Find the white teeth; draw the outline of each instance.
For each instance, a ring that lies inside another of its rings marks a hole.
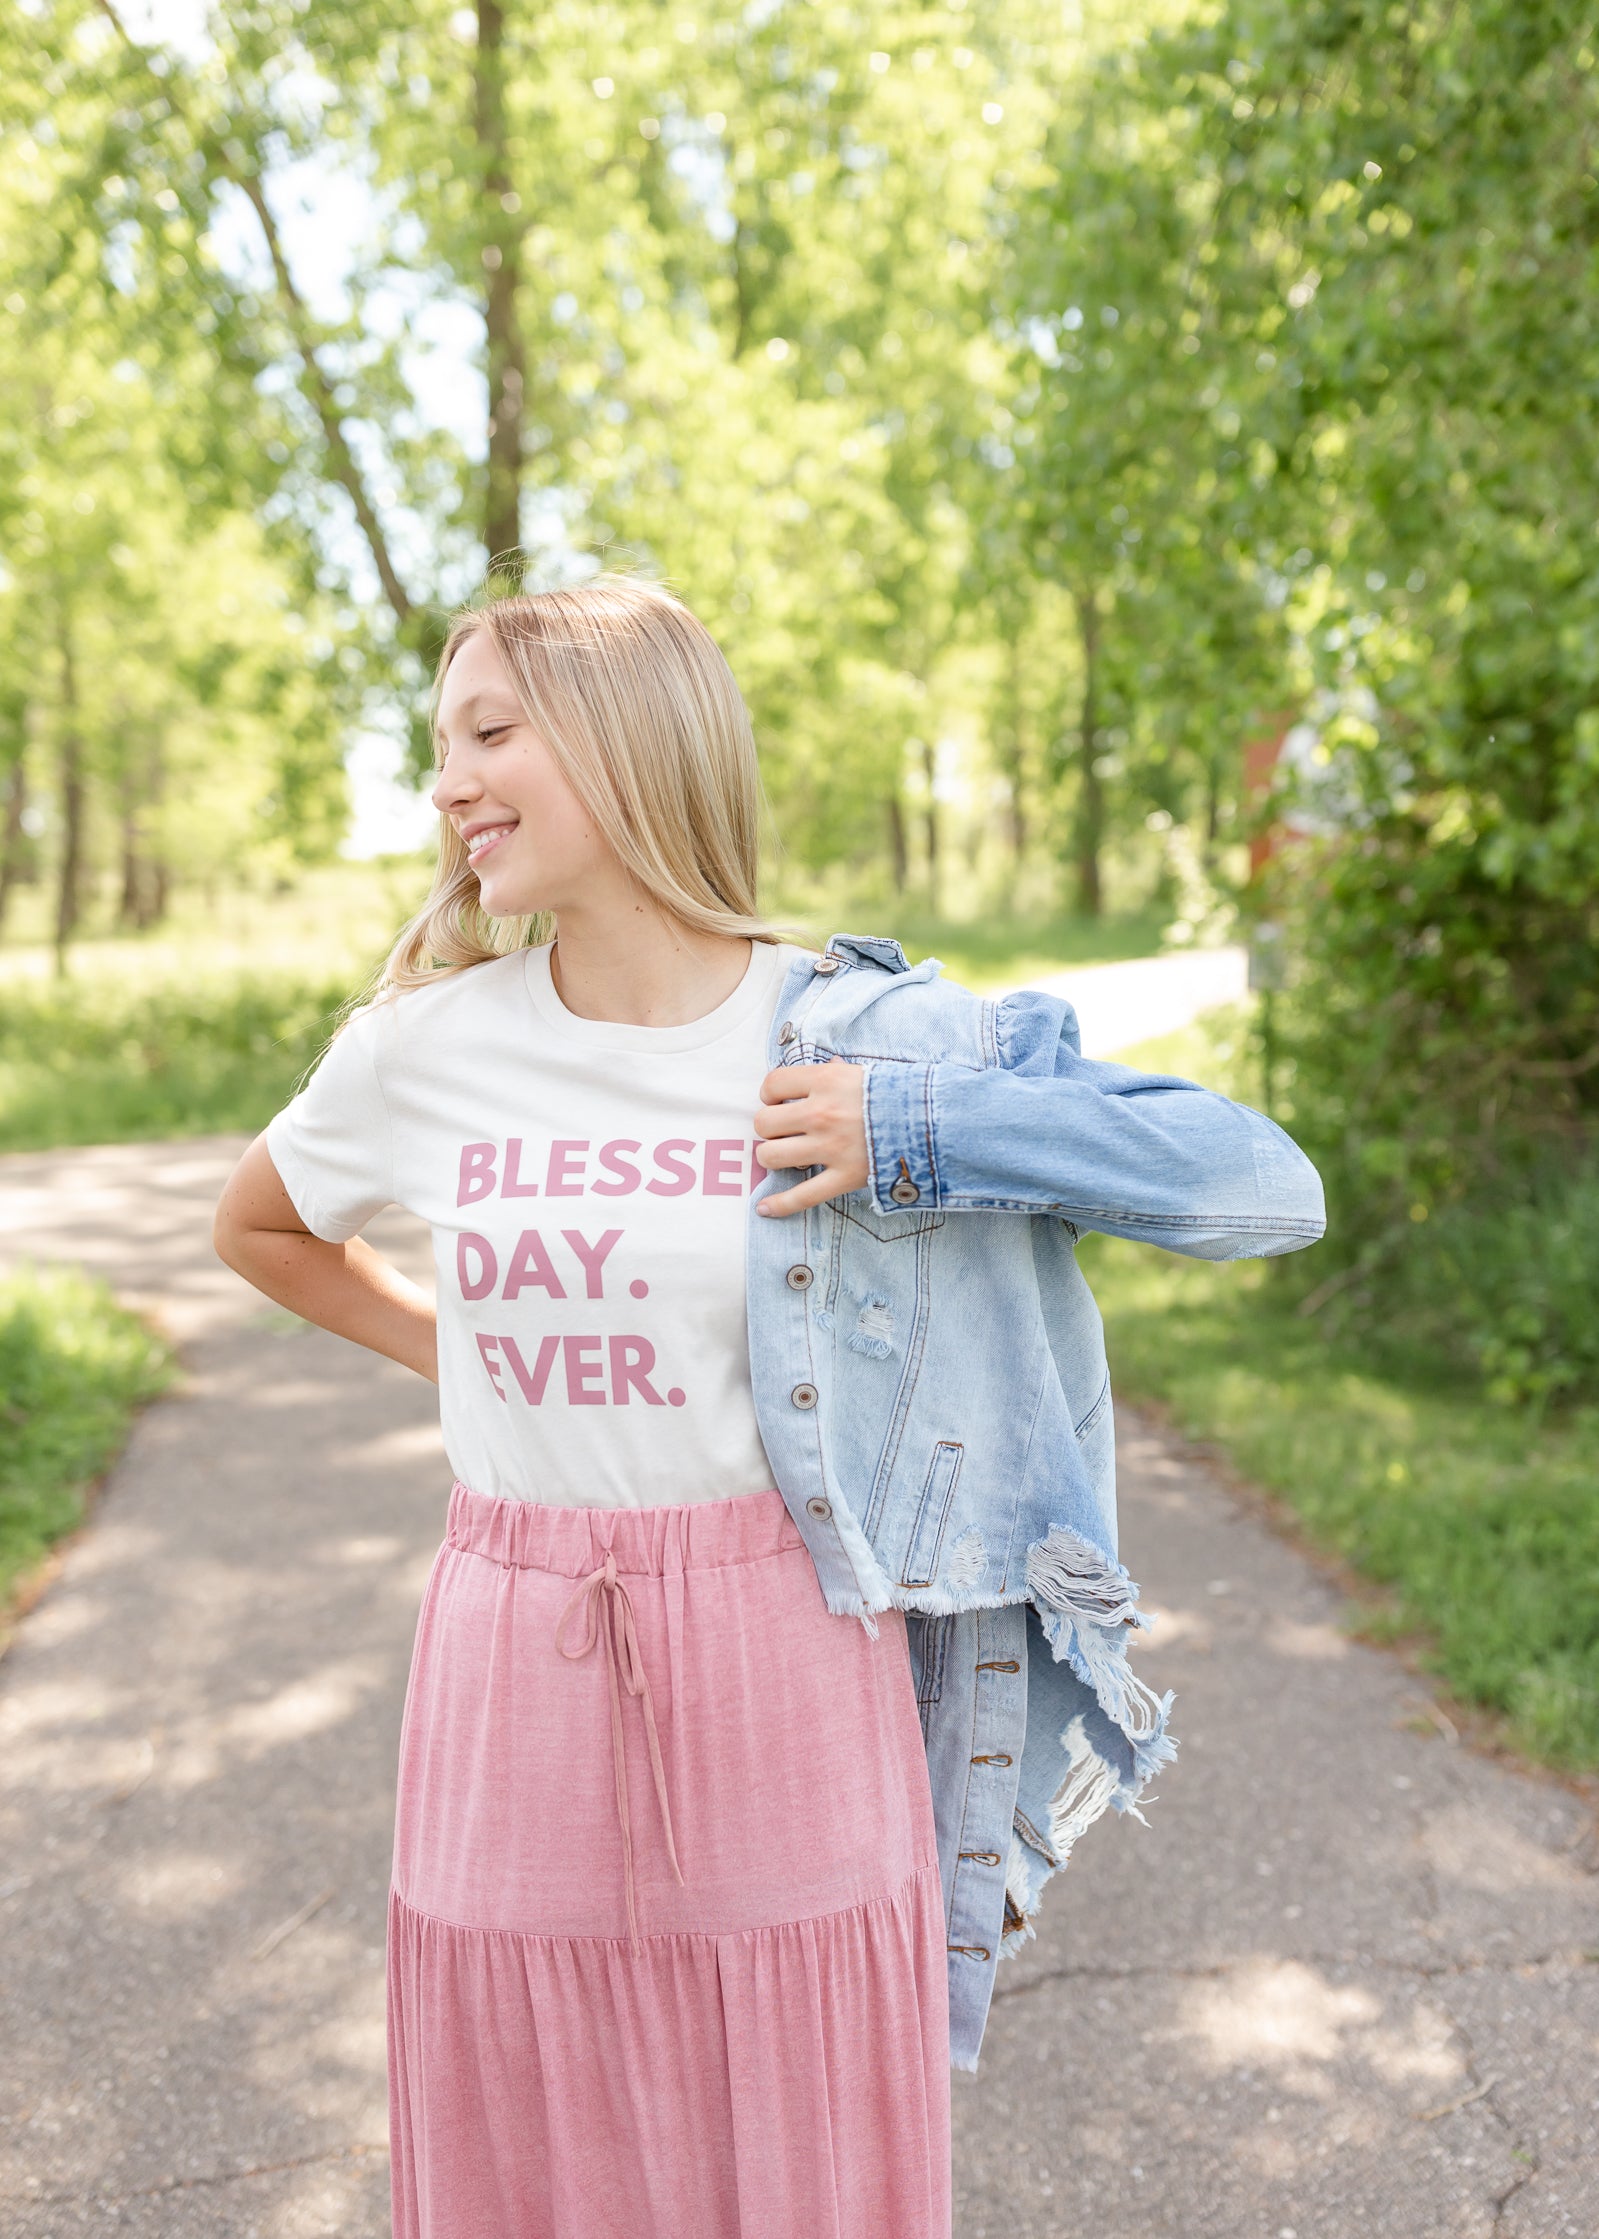
[[[485,828],[472,836],[466,843],[469,856],[475,855],[489,842],[498,838],[513,827],[508,825]]]

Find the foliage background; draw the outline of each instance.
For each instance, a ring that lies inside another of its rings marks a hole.
[[[1461,1380],[1513,1407],[1571,1405],[1596,1391],[1590,1289],[1599,1021],[1594,932],[1599,583],[1590,552],[1596,478],[1595,24],[1575,0],[1386,9],[1360,0],[1141,0],[1132,8],[732,1],[217,1],[25,0],[0,31],[0,912],[0,988],[48,941],[65,972],[76,943],[118,929],[145,942],[228,887],[295,893],[342,845],[351,741],[375,737],[419,768],[421,693],[444,614],[484,582],[561,580],[617,558],[675,582],[724,642],[755,710],[772,800],[773,901],[823,916],[866,908],[941,935],[952,918],[1048,961],[1108,920],[1125,946],[1282,924],[1293,984],[1276,1008],[1273,1096],[1328,1175],[1330,1242],[1272,1275],[1314,1321],[1404,1372]],[[145,1053],[146,1115],[234,1108],[195,1052],[247,1051],[260,1028],[248,989],[226,1031],[210,996],[113,1020],[81,996],[56,1034],[39,993],[13,996],[4,1045],[24,1104],[82,1037]]]

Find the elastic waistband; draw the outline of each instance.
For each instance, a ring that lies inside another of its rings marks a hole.
[[[636,1509],[554,1506],[479,1493],[457,1481],[451,1493],[445,1543],[459,1551],[477,1553],[504,1565],[579,1578],[588,1576],[612,1552],[619,1574],[645,1576],[746,1563],[805,1545],[776,1488],[721,1500]]]

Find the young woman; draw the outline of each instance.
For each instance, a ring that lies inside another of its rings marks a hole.
[[[1000,1944],[1026,1936],[1042,1884],[1099,1811],[1130,1806],[1171,1747],[1158,1701],[1125,1663],[1137,1592],[1116,1560],[1104,1349],[1071,1248],[1086,1225],[1219,1257],[1292,1248],[1321,1232],[1316,1177],[1272,1123],[1186,1083],[1083,1062],[1068,1009],[1041,996],[985,1004],[882,941],[835,938],[822,956],[781,942],[756,911],[757,771],[747,712],[713,640],[677,601],[643,581],[607,579],[508,599],[459,619],[442,654],[436,704],[441,861],[431,897],[307,1087],[244,1156],[217,1214],[221,1256],[292,1310],[436,1378],[455,1488],[419,1625],[402,1738],[388,1956],[394,2229],[402,2239],[941,2239],[950,2231],[949,2059],[974,2066]],[[437,1307],[358,1238],[391,1201],[432,1225]]]

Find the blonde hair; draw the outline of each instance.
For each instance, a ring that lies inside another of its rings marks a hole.
[[[491,637],[531,724],[628,872],[663,911],[693,930],[772,943],[782,937],[759,915],[756,901],[761,791],[751,718],[726,661],[708,630],[676,597],[648,580],[608,572],[575,586],[506,596],[454,617],[439,661],[432,700],[435,762],[442,763],[436,715],[445,677],[460,646],[481,630]],[[439,860],[428,898],[400,934],[378,980],[379,991],[404,990],[548,938],[553,927],[545,916],[492,919],[484,912],[465,846],[447,817],[441,817]]]

